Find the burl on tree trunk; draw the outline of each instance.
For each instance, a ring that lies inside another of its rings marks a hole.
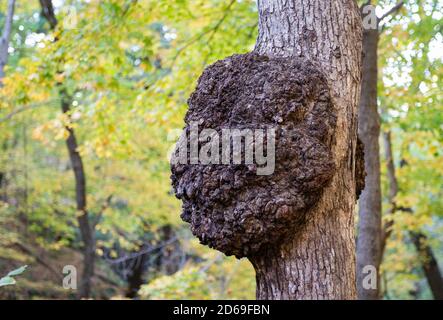
[[[191,164],[190,154],[186,152],[187,164],[172,162],[172,182],[177,197],[183,201],[182,219],[190,223],[192,231],[202,242],[229,255],[248,258],[256,269],[258,299],[356,299],[355,266],[354,212],[356,195],[362,187],[362,163],[357,160],[357,146],[356,115],[360,89],[361,57],[361,23],[358,8],[353,0],[310,1],[292,0],[259,0],[259,35],[255,50],[251,53],[231,56],[208,67],[201,76],[196,89],[188,101],[189,109],[185,119],[184,138],[177,145],[190,147],[193,142],[190,131],[193,123],[197,123],[199,130],[212,129],[214,134],[222,136],[222,129],[248,130],[271,128],[275,130],[275,169],[271,175],[258,175],[258,164],[234,164],[230,155],[231,164]],[[214,138],[206,137],[197,141],[198,150],[202,150]],[[245,146],[241,148],[242,159],[246,159]],[[252,141],[255,149],[258,141]],[[274,152],[267,147],[266,153]]]

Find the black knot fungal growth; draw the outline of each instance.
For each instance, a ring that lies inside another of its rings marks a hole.
[[[365,168],[365,164],[364,155],[365,157],[364,149],[364,145],[360,138],[358,136],[357,140],[356,151],[355,175],[356,191],[356,199],[359,199],[360,196],[365,187],[365,179],[367,174]]]
[[[330,148],[336,123],[336,114],[330,96],[327,80],[320,70],[310,63],[292,58],[271,58],[253,53],[235,55],[210,65],[201,75],[196,89],[188,101],[189,107],[185,120],[185,132],[188,138],[192,123],[198,123],[198,130],[213,129],[212,133],[221,136],[224,129],[255,130],[269,128],[275,128],[275,168],[270,175],[257,175],[258,164],[210,164],[172,163],[172,183],[177,197],[183,201],[182,219],[191,224],[192,231],[202,242],[229,255],[240,257],[255,255],[264,246],[277,243],[287,236],[294,233],[305,221],[306,213],[317,201],[334,174],[335,168]],[[213,138],[197,141],[199,151]],[[245,147],[241,147],[241,155],[245,158]],[[251,143],[257,148],[258,140]],[[268,154],[273,150],[264,147]],[[188,148],[194,142],[187,141]],[[188,161],[191,156],[187,150]]]

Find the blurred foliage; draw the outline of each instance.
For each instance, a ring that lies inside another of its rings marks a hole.
[[[192,263],[188,263],[178,272],[171,276],[161,276],[141,288],[140,293],[141,298],[146,299],[178,299],[182,300],[189,299],[255,299],[255,274],[249,263],[246,259],[237,260],[232,258],[228,258],[222,254],[213,250],[208,249],[200,245],[196,239],[188,240],[185,250],[203,258],[203,262],[198,264]]]
[[[443,98],[441,90],[443,69],[442,60],[442,1],[429,0],[427,1],[405,1],[405,5],[384,30],[380,37],[379,50],[379,85],[378,89],[379,103],[383,131],[390,130],[392,134],[396,171],[399,187],[399,192],[395,199],[397,207],[410,208],[412,212],[396,211],[394,215],[393,233],[388,241],[382,267],[385,298],[391,299],[402,298],[411,299],[432,297],[426,283],[415,248],[411,242],[409,231],[418,231],[427,234],[431,246],[439,259],[443,257],[441,233],[437,232],[442,216],[443,200],[443,123],[442,112]],[[388,200],[388,182],[386,176],[386,159],[382,156],[382,177],[384,218],[388,219],[391,206]],[[390,5],[383,5],[385,9]]]

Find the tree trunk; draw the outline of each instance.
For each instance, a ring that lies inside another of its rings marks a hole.
[[[432,249],[428,244],[426,235],[420,232],[410,232],[410,235],[415,246],[427,281],[435,300],[443,300],[443,279],[436,259]]]
[[[0,79],[4,79],[4,68],[7,63],[9,54],[8,51],[9,45],[12,26],[14,12],[15,4],[15,0],[9,0],[7,10],[4,27],[3,28],[3,32],[0,41]]]
[[[389,215],[393,215],[397,209],[396,207],[395,198],[398,192],[398,184],[395,173],[395,168],[392,149],[391,140],[391,134],[389,131],[383,133],[383,137],[386,163],[387,167],[387,175],[389,183],[389,188],[388,197],[390,205]],[[381,240],[380,251],[380,261],[382,261],[386,245],[387,240],[392,232],[393,219],[389,218],[391,219],[387,220],[383,227]]]
[[[416,248],[426,279],[433,295],[435,300],[443,300],[443,279],[436,259],[432,249],[427,242],[427,238],[426,235],[420,232],[415,232],[411,231],[409,233],[413,243]],[[408,212],[412,214],[413,212],[411,208],[397,207],[395,201],[395,197],[398,192],[398,184],[396,176],[392,148],[391,133],[386,131],[383,135],[386,155],[389,186],[389,200],[391,204],[391,210],[392,214],[396,210],[400,210]],[[383,250],[388,237],[391,233],[390,229],[385,233],[386,235],[383,239]],[[393,222],[391,219],[389,226],[392,226]]]
[[[40,0],[41,9],[41,16],[45,18],[48,22],[52,31],[53,30],[57,27],[58,22],[54,13],[54,9],[53,7],[52,0]]]
[[[259,34],[255,50],[260,54],[272,56],[299,57],[315,62],[324,72],[328,80],[334,105],[337,110],[337,126],[334,139],[330,144],[337,170],[332,182],[326,189],[318,203],[307,214],[308,220],[302,230],[296,236],[277,247],[267,249],[257,257],[250,259],[256,270],[257,299],[353,299],[357,298],[355,267],[354,211],[355,201],[355,152],[357,140],[357,109],[360,92],[361,64],[361,20],[357,4],[352,0],[314,0],[310,1],[294,0],[259,0]]]
[[[78,151],[78,145],[74,129],[68,126],[64,128],[68,131],[68,136],[66,143],[73,172],[75,177],[76,205],[78,213],[77,219],[83,243],[83,256],[84,254],[82,277],[80,286],[79,297],[84,298],[90,297],[91,291],[91,282],[94,275],[95,257],[95,232],[93,224],[90,221],[87,206],[86,183],[86,177],[83,162],[81,156]],[[54,9],[51,0],[40,0],[42,10],[42,14],[48,21],[52,30],[54,30],[57,24],[57,20],[54,13]],[[57,85],[59,88],[59,93],[61,100],[61,108],[63,113],[70,117],[70,113],[72,100],[65,88],[63,83],[58,82]]]
[[[375,17],[375,27],[364,29],[363,38],[363,72],[358,122],[359,126],[358,133],[364,145],[366,179],[365,180],[365,187],[359,199],[359,214],[357,248],[357,286],[359,299],[368,300],[378,299],[380,295],[379,289],[380,285],[379,271],[382,260],[385,241],[390,224],[390,222],[382,228],[380,171],[379,137],[380,133],[380,119],[377,108],[378,55],[378,45],[380,34],[380,24],[383,19],[397,13],[404,4],[401,0],[380,18]],[[365,266],[375,266],[377,283],[375,288],[363,288],[363,280],[366,275],[363,271]],[[371,5],[371,1],[367,1],[364,6]]]
[[[90,224],[87,208],[86,181],[85,172],[82,159],[78,151],[78,145],[74,130],[70,127],[64,127],[68,132],[68,136],[66,143],[71,163],[75,178],[76,200],[78,215],[77,219],[84,244],[83,252],[84,256],[82,277],[79,295],[81,298],[86,298],[90,296],[91,288],[91,280],[94,274],[95,254],[95,242],[94,229],[91,223]],[[62,112],[69,116],[71,102],[72,102],[70,98],[64,89],[60,89]]]
[[[133,259],[126,261],[130,266],[129,274],[127,278],[128,286],[126,294],[126,297],[132,299],[137,297],[140,288],[144,281],[143,278],[143,274],[147,268],[146,263],[149,257],[148,253],[144,253],[139,255]],[[147,245],[145,244],[140,246],[138,251],[142,251],[147,249]]]
[[[363,71],[358,120],[358,134],[364,146],[366,179],[365,177],[365,187],[359,199],[359,213],[357,247],[357,286],[359,299],[368,300],[379,299],[379,266],[381,261],[380,244],[382,223],[381,218],[381,197],[380,174],[379,138],[380,132],[380,120],[377,108],[377,75],[378,71],[377,62],[377,51],[379,35],[378,27],[374,29],[365,29],[363,32],[363,62],[362,67]],[[363,279],[368,275],[364,272],[364,267],[369,265],[374,266],[377,273],[377,283],[375,288],[363,288]]]

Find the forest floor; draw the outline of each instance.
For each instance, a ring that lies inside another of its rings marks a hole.
[[[5,275],[10,271],[15,269],[23,265],[29,265],[24,273],[16,278],[17,284],[13,286],[3,288],[0,292],[0,300],[5,299],[76,299],[76,290],[63,289],[63,268],[67,265],[72,265],[77,266],[78,273],[76,278],[81,279],[81,274],[82,254],[77,250],[66,248],[55,251],[49,251],[34,243],[29,244],[15,244],[5,248],[0,248],[0,275]],[[93,280],[93,286],[94,290],[93,294],[95,299],[109,299],[120,296],[124,296],[123,287],[115,274],[104,262],[97,259],[96,268],[96,274]]]

